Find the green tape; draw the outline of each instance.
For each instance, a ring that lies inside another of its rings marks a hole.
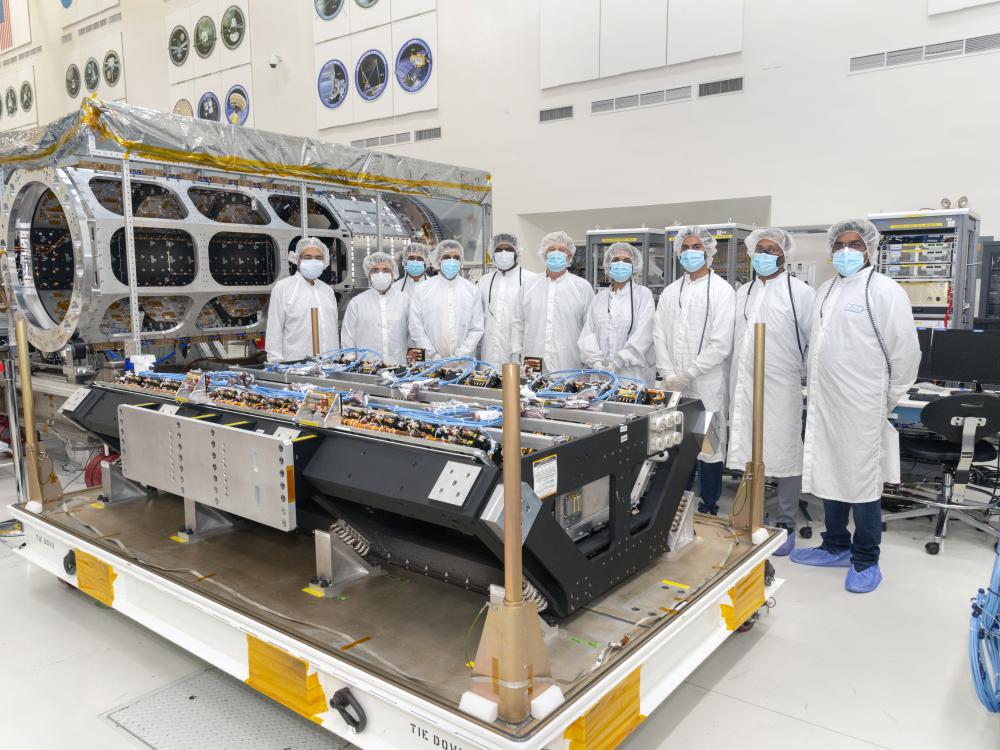
[[[603,647],[601,643],[574,636],[570,636],[569,639],[579,644],[595,649],[599,649]]]

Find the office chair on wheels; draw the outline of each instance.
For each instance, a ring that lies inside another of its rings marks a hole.
[[[933,540],[925,544],[927,554],[938,555],[942,539],[946,536],[948,521],[953,518],[990,535],[995,545],[1000,534],[988,521],[989,510],[1000,510],[1000,506],[993,503],[967,503],[965,495],[972,463],[997,460],[997,448],[985,439],[1000,434],[1000,397],[989,394],[971,393],[949,396],[926,404],[921,413],[921,421],[933,436],[900,436],[900,453],[902,458],[941,463],[944,478],[940,490],[933,493],[921,488],[902,485],[890,496],[894,499],[917,503],[920,507],[882,515],[883,529],[889,521],[906,518],[936,516]]]

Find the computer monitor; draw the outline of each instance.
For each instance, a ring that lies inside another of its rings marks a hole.
[[[963,382],[976,382],[982,384],[1000,384],[1000,332],[950,329],[924,329],[930,331],[929,355],[921,343],[922,355],[921,364],[918,376],[923,379]]]

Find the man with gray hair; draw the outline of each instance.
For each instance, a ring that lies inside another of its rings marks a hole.
[[[569,272],[568,269],[576,251],[575,244],[567,232],[557,231],[543,236],[538,252],[546,268],[545,274],[537,276],[521,287],[515,313],[512,338],[512,355],[523,361],[528,358],[541,358],[544,371],[579,369],[582,365],[578,342],[589,306],[594,296],[594,290],[586,280]]]
[[[318,309],[320,353],[340,348],[336,294],[328,285],[318,280],[324,269],[330,265],[329,249],[315,237],[304,237],[297,242],[292,261],[298,265],[298,272],[276,283],[272,289],[268,308],[265,338],[265,347],[268,361],[275,362],[300,360],[312,356],[312,309]]]

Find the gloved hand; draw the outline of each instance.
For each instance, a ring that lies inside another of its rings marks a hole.
[[[690,387],[690,381],[685,375],[675,375],[665,378],[664,385],[667,390],[684,392]]]

